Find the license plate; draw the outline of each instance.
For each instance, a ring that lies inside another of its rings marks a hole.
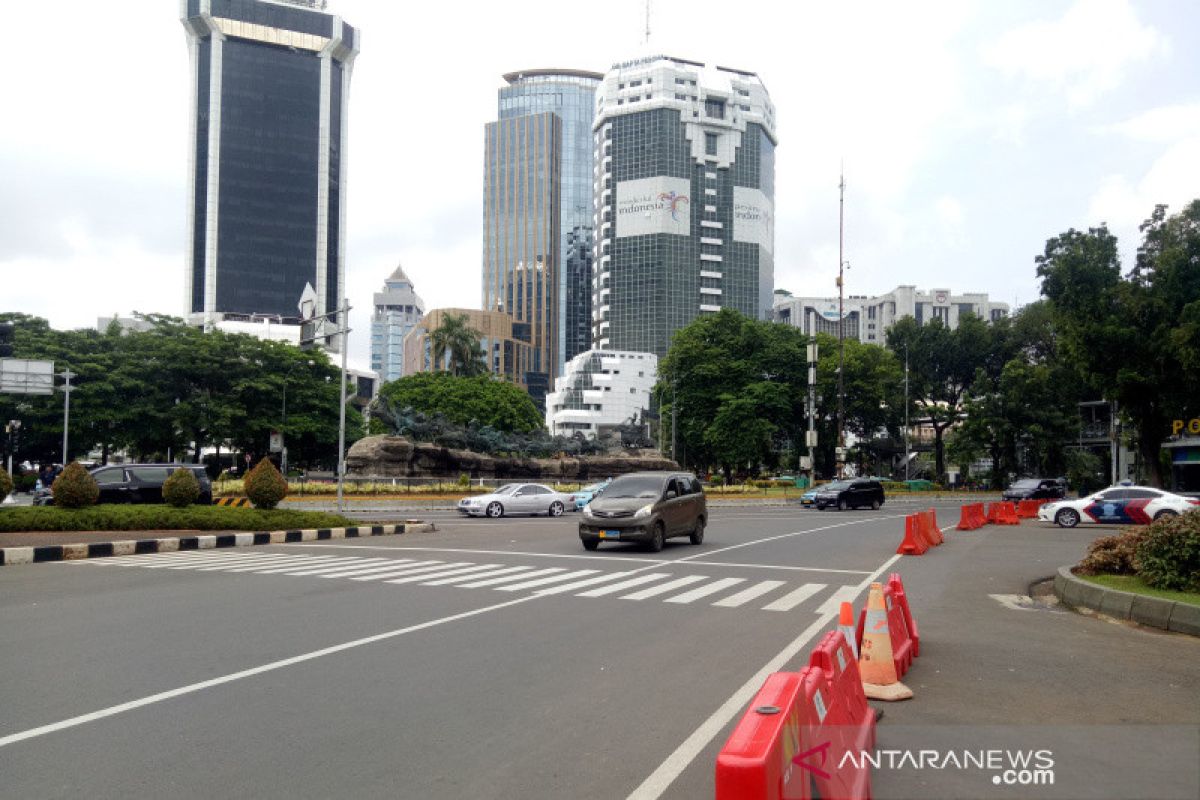
[[[599,536],[603,539],[620,539],[620,532],[615,530],[601,530]]]

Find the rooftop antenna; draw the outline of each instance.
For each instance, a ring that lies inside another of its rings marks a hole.
[[[844,424],[845,418],[844,399],[844,270],[847,266],[843,253],[844,209],[844,193],[845,187],[843,163],[840,169],[839,196],[839,270],[837,284],[839,293],[838,306],[839,317],[838,326],[839,350],[837,428],[837,447],[835,455],[835,467],[838,478],[844,476],[845,441]]]
[[[650,12],[651,0],[646,0],[645,7],[645,35],[644,44],[648,45],[651,33],[650,24]]]

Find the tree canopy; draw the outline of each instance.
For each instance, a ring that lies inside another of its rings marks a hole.
[[[446,313],[443,317],[440,325],[429,334],[433,363],[438,370],[446,363],[450,374],[457,376],[476,376],[486,374],[488,370],[485,360],[485,354],[480,344],[481,333],[469,326],[469,317],[465,314]]]
[[[519,433],[530,432],[544,427],[544,420],[527,392],[514,384],[485,375],[466,377],[444,372],[428,372],[406,376],[383,385],[379,393],[393,409],[410,408],[428,415],[440,414],[450,422],[465,426],[473,422],[480,426],[487,426],[506,433]]]

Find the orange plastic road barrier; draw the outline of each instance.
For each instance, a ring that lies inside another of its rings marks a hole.
[[[898,700],[912,697],[912,691],[900,682],[900,678],[911,659],[911,642],[907,637],[902,617],[892,613],[885,603],[885,589],[880,583],[871,583],[867,606],[860,617],[860,625],[863,629],[859,666],[865,694],[868,698],[884,700]],[[908,646],[901,652],[895,652],[894,643],[898,640]],[[897,622],[901,629],[896,631]]]
[[[1010,502],[999,502],[997,503],[991,503],[988,507],[987,521],[993,524],[1016,525],[1020,524],[1015,505]]]
[[[1045,501],[1033,499],[1035,500],[1021,500],[1017,505],[1016,512],[1017,518],[1036,518],[1040,507]]]
[[[987,524],[983,504],[978,503],[976,504],[966,504],[961,507],[960,520],[957,526],[957,530],[975,530]]]
[[[903,555],[923,555],[927,550],[929,545],[919,531],[918,519],[917,515],[908,515],[905,519],[905,531],[904,538],[896,553]]]
[[[718,755],[716,765],[715,800],[743,800],[748,797],[766,800],[810,800],[810,776],[794,765],[793,759],[804,752],[811,737],[805,735],[813,728],[811,696],[820,679],[809,679],[809,693],[804,697],[805,675],[779,672],[768,677]]]
[[[869,766],[860,760],[857,765],[842,758],[846,751],[857,754],[874,749],[877,715],[867,702],[857,664],[853,657],[848,643],[840,631],[831,631],[825,635],[810,656],[810,669],[819,670],[825,681],[824,714],[817,708],[820,723],[814,738],[817,743],[830,742],[831,759],[827,761],[829,777],[822,783],[820,775],[816,775],[820,797],[851,798],[870,798],[871,792]]]
[[[930,548],[941,544],[944,540],[936,520],[936,515],[933,509],[922,512],[918,512],[919,522],[921,533],[929,544]]]
[[[919,633],[917,624],[911,612],[907,596],[899,573],[893,573],[888,576],[887,586],[891,591],[895,602],[901,609],[909,637],[912,642],[912,652],[914,658],[919,657]]]

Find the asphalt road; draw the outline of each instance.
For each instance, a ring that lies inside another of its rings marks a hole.
[[[715,755],[767,673],[802,666],[814,641],[834,624],[839,600],[860,598],[870,581],[897,568],[905,573],[926,641],[910,677],[919,697],[888,715],[908,724],[1025,723],[1012,698],[1052,695],[1060,723],[1144,720],[1196,727],[1197,649],[1193,640],[1148,635],[1104,668],[1127,681],[1152,660],[1165,688],[1148,703],[1129,690],[1092,716],[1073,719],[1083,690],[1071,691],[1086,663],[1053,647],[1063,629],[1086,632],[1088,648],[1126,640],[1131,631],[1073,614],[1011,611],[986,594],[1024,589],[1091,538],[1028,526],[967,534],[919,560],[894,557],[907,508],[825,514],[790,507],[715,508],[702,546],[675,539],[659,555],[616,544],[585,553],[574,534],[575,514],[561,519],[459,520],[437,512],[440,531],[348,543],[340,541],[0,568],[0,797],[711,798]],[[974,661],[955,644],[985,637],[987,627],[1019,629],[1024,641],[991,641],[991,657],[1029,647],[1024,666],[1049,658],[1059,665],[1052,690],[1030,696],[1031,675]],[[880,776],[878,796],[920,790],[904,776]],[[989,570],[989,585],[966,584],[969,571]],[[1029,554],[1039,542],[1053,542],[1046,553]],[[1033,544],[1009,553],[1022,535]]]

